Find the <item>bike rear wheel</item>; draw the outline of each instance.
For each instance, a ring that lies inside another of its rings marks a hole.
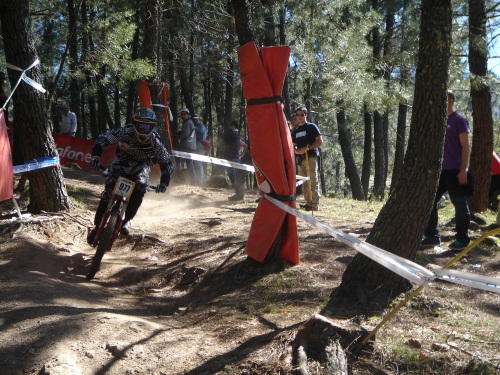
[[[105,252],[110,249],[110,245],[114,229],[118,220],[119,216],[118,212],[111,212],[109,219],[104,229],[101,237],[97,246],[97,249],[92,261],[89,273],[86,277],[89,280],[93,279],[100,268],[101,261],[103,257]]]

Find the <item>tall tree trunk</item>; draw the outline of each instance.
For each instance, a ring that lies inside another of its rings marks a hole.
[[[128,83],[126,110],[125,123],[128,124],[132,122],[132,118],[135,111],[134,104],[137,99],[137,82],[134,80]],[[135,31],[132,44],[132,48],[131,59],[136,60],[139,56],[139,49],[140,29],[138,26]],[[135,23],[140,26],[142,8],[141,4],[143,0],[136,0],[135,3],[136,11],[134,17]]]
[[[114,129],[115,125],[108,105],[107,88],[103,85],[102,80],[106,75],[107,71],[106,66],[102,66],[100,75],[97,76],[96,82],[98,86],[99,113],[100,115],[100,124],[102,132],[104,132],[108,129]]]
[[[253,31],[251,27],[253,23],[251,16],[252,15],[249,8],[249,1],[245,0],[232,0],[232,5],[235,22],[235,26],[237,33],[240,46],[255,40]]]
[[[81,85],[79,80],[73,75],[79,70],[78,57],[79,50],[78,45],[77,25],[78,15],[78,10],[75,6],[74,0],[68,0],[68,23],[69,35],[68,39],[69,45],[69,58],[70,56],[69,65],[70,75],[69,79],[70,103],[71,110],[75,112],[78,123],[81,119],[80,105],[81,97]],[[77,135],[82,136],[82,130],[81,126],[77,126]]]
[[[114,100],[114,114],[113,116],[114,120],[115,128],[117,128],[121,127],[121,109],[120,102],[121,104],[120,97],[120,85],[121,81],[119,75],[117,75],[115,79],[114,92],[113,98]]]
[[[275,30],[275,25],[273,8],[274,0],[260,0],[264,8],[264,40],[263,42],[264,46],[272,46],[276,44],[275,39],[276,41]]]
[[[406,100],[402,98],[398,108],[398,114],[396,136],[396,141],[393,167],[390,191],[392,193],[403,168],[404,157],[406,141],[406,125],[408,109],[408,104]],[[402,57],[407,53],[409,45],[408,36],[407,38],[406,30],[408,18],[408,11],[407,9],[409,0],[404,0],[403,3],[401,29],[401,44],[400,53]],[[400,68],[400,78],[399,80],[402,87],[407,86],[407,79],[410,74],[405,62],[403,58]]]
[[[394,32],[395,16],[393,11],[389,10],[386,15],[386,27],[383,46],[384,66],[384,71],[383,75],[386,85],[387,95],[390,95],[391,88],[390,84],[391,78],[391,73],[392,66],[389,62],[393,53],[392,49]],[[389,108],[386,108],[383,117],[383,128],[384,150],[384,190],[385,190],[389,166]]]
[[[92,87],[93,85],[93,75],[89,68],[85,68],[84,71],[87,90],[87,96],[89,112],[89,123],[91,136],[94,140],[100,133],[98,127],[98,117],[96,101],[94,91]],[[89,18],[86,0],[82,0],[82,24],[83,28],[82,45],[82,58],[83,66],[89,59],[89,55],[93,52],[91,35],[88,30],[89,24],[94,21],[94,14],[91,14],[91,18],[89,23]]]
[[[408,145],[403,170],[392,194],[380,212],[368,237],[367,242],[393,253],[408,259],[414,259],[423,229],[426,224],[435,197],[442,161],[442,154],[447,114],[446,89],[448,85],[448,71],[450,58],[452,13],[451,0],[423,0],[421,7],[419,47],[416,74],[413,112]],[[353,314],[363,311],[375,311],[385,308],[389,302],[410,288],[410,282],[361,254],[357,254],[345,270],[341,285],[332,293],[332,297],[325,308],[335,314],[336,307],[341,306],[346,311],[352,308]],[[435,105],[429,106],[429,101]]]
[[[161,102],[162,92],[162,85],[161,81],[162,65],[161,38],[163,15],[163,0],[145,0],[145,15],[146,13],[144,28],[143,52],[143,57],[149,60],[155,69],[151,77],[148,78],[150,92],[153,104],[157,104]],[[157,119],[157,123],[160,127],[160,129],[164,129],[165,120],[163,110],[163,108],[154,106],[153,108],[156,114]],[[162,135],[165,135],[162,130]],[[191,108],[192,111],[192,103]]]
[[[391,183],[390,191],[392,193],[403,168],[404,154],[405,147],[406,131],[407,109],[408,107],[406,103],[400,103],[398,109],[398,114],[396,136],[396,142],[394,160]]]
[[[234,62],[232,56],[227,57],[226,79],[225,82],[225,89],[224,112],[224,126],[227,126],[233,119],[233,109],[234,87]]]
[[[382,200],[385,195],[385,164],[384,141],[383,118],[379,111],[374,111],[374,162],[375,166],[374,171],[375,171],[373,193],[376,198]]]
[[[339,138],[339,142],[341,149],[345,165],[345,171],[350,183],[352,194],[352,198],[358,200],[364,200],[364,193],[362,187],[361,182],[354,158],[352,151],[351,144],[350,133],[347,128],[346,118],[342,103],[337,103],[338,110],[337,111],[337,122]]]
[[[361,179],[363,191],[365,199],[367,199],[369,195],[369,185],[371,174],[372,152],[372,118],[371,114],[368,110],[366,103],[365,103],[363,108],[364,116],[364,138],[363,155],[362,172]]]
[[[493,124],[490,85],[486,78],[488,55],[486,39],[486,15],[485,0],[469,0],[469,64],[471,76],[470,81],[473,116],[473,130],[470,163],[470,170],[474,177],[475,191],[470,200],[471,212],[481,212],[486,210],[488,206],[489,189],[491,178],[491,163],[493,147]]]
[[[178,70],[179,76],[179,81],[181,89],[181,93],[184,100],[185,106],[189,109],[191,113],[194,113],[191,86],[190,86],[186,68],[185,69],[184,64],[181,59]]]
[[[373,193],[377,199],[383,199],[385,195],[385,172],[386,168],[385,151],[383,115],[376,109],[373,116],[374,126],[374,159],[375,169]],[[372,30],[372,56],[375,79],[377,79],[384,75],[382,69],[381,71],[382,44],[379,27],[375,26]],[[379,0],[372,0],[372,7],[374,11],[378,11],[379,7]]]
[[[291,113],[290,104],[289,81],[289,77],[288,73],[285,77],[283,88],[283,96],[285,105],[284,109],[286,117],[290,119]],[[284,6],[280,9],[279,30],[279,45],[286,45],[285,23],[286,21],[286,7]]]
[[[15,130],[18,134],[23,156],[28,160],[44,156],[57,156],[57,151],[51,133],[49,125],[49,117],[43,94],[21,81],[13,97],[16,109],[16,126]],[[37,58],[32,29],[28,0],[19,0],[0,3],[0,17],[6,62],[24,69],[31,65]],[[44,211],[55,212],[71,208],[72,204],[67,194],[61,169],[58,165],[29,172],[30,188],[30,196],[29,211],[34,212]],[[39,67],[35,66],[30,70],[29,75],[34,80],[40,82],[40,74]],[[19,78],[19,72],[9,69],[9,77],[11,82],[16,82]]]

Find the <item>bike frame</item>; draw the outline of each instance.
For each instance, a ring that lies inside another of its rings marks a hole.
[[[97,246],[107,224],[112,212],[118,213],[118,219],[114,227],[107,251],[110,250],[120,231],[124,216],[125,211],[129,201],[129,199],[135,187],[135,182],[132,181],[123,177],[119,177],[116,182],[112,194],[102,218],[92,245],[93,247]],[[124,193],[125,187],[127,190],[125,194]],[[120,184],[122,185],[120,189]]]

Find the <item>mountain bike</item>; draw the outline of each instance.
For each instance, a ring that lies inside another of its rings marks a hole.
[[[111,197],[109,201],[98,228],[92,247],[98,247],[92,260],[90,270],[85,279],[92,280],[95,276],[95,274],[99,271],[101,262],[105,252],[110,251],[121,229],[124,216],[128,203],[136,185],[135,181],[119,176],[112,191]],[[148,186],[148,189],[152,189],[157,188],[154,186]],[[104,170],[103,175],[107,176],[107,170]]]

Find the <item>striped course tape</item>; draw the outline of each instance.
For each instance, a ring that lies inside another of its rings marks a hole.
[[[26,72],[32,69],[32,68],[40,63],[39,59],[36,59],[29,67],[24,70],[12,64],[6,63],[6,67],[13,70],[20,71],[21,74],[16,84],[12,90],[9,96],[6,100],[2,108],[5,109],[21,81],[22,79],[26,83],[40,92],[45,93],[46,91],[41,84],[37,82],[26,76]]]
[[[224,159],[216,158],[199,154],[191,153],[173,150],[172,153],[173,156],[187,159],[205,162],[234,168],[244,170],[250,172],[255,172],[254,166],[235,162]],[[297,186],[310,179],[307,177],[297,175],[296,178],[297,182]]]
[[[48,167],[59,165],[59,155],[54,157],[42,157],[31,160],[27,162],[27,164],[13,166],[14,174],[18,174],[35,170]]]
[[[360,240],[356,237],[324,224],[308,215],[293,208],[265,194],[264,197],[280,208],[289,213],[304,220],[320,229],[376,262],[408,280],[420,286],[425,285],[436,278],[458,284],[488,291],[496,293],[500,293],[500,278],[485,276],[459,271],[447,269],[442,269],[435,273],[409,260],[384,250]]]

